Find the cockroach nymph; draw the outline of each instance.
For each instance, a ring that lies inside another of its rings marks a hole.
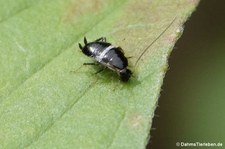
[[[116,47],[112,45],[113,44],[107,42],[105,37],[102,37],[92,42],[87,42],[87,40],[85,36],[84,39],[84,46],[82,46],[79,42],[79,47],[84,54],[88,56],[93,58],[96,62],[112,70],[117,73],[120,77],[120,80],[124,82],[127,82],[131,76],[132,74],[131,70],[128,69],[128,61],[124,54],[124,53],[121,47]],[[84,65],[92,65],[95,63],[84,63]]]
[[[125,58],[124,52],[121,47],[117,47],[112,45],[112,44],[107,42],[105,37],[102,37],[92,42],[87,42],[87,40],[85,36],[84,39],[84,46],[82,46],[79,42],[79,47],[84,54],[88,56],[93,58],[96,62],[102,65],[106,68],[108,68],[112,70],[117,73],[120,77],[120,80],[124,82],[127,82],[132,75],[132,71],[127,68],[128,66],[128,61],[126,56]],[[142,57],[153,44],[166,32],[176,19],[176,16],[165,29],[148,45],[143,51],[137,59],[134,66],[136,67],[138,63]],[[96,63],[84,63],[84,65],[93,65]],[[103,70],[103,69],[99,71],[99,72]]]

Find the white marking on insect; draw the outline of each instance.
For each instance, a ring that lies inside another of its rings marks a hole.
[[[103,58],[106,54],[107,53],[112,49],[116,47],[112,45],[108,47],[100,54],[101,55],[96,56],[96,60],[99,62],[101,62]]]

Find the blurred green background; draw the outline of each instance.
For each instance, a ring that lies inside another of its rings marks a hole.
[[[203,148],[225,148],[225,1],[223,0],[202,0],[197,9],[185,25],[184,33],[177,43],[169,59],[169,70],[166,75],[162,89],[161,96],[159,100],[159,106],[155,112],[156,116],[153,121],[153,130],[151,130],[151,140],[147,148],[156,149],[163,149],[186,148],[190,149]],[[176,142],[200,142],[223,143],[223,147],[176,147]]]

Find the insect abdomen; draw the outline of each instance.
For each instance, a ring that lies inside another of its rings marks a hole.
[[[122,51],[117,48],[114,48],[110,50],[105,56],[102,60],[104,61],[102,62],[108,63],[116,68],[121,69],[119,70],[126,68],[128,65],[128,63],[127,59],[122,52]]]

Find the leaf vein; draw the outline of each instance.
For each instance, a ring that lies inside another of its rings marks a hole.
[[[120,128],[122,123],[124,120],[126,116],[126,110],[123,114],[123,117],[120,121],[114,133],[113,134],[112,141],[108,144],[106,148],[109,149],[112,145],[115,139],[116,135]]]
[[[0,19],[0,23],[6,22],[6,21],[15,16],[30,8],[33,6],[27,6],[25,7],[21,9],[20,9],[13,14],[7,17],[2,19],[1,21]]]

